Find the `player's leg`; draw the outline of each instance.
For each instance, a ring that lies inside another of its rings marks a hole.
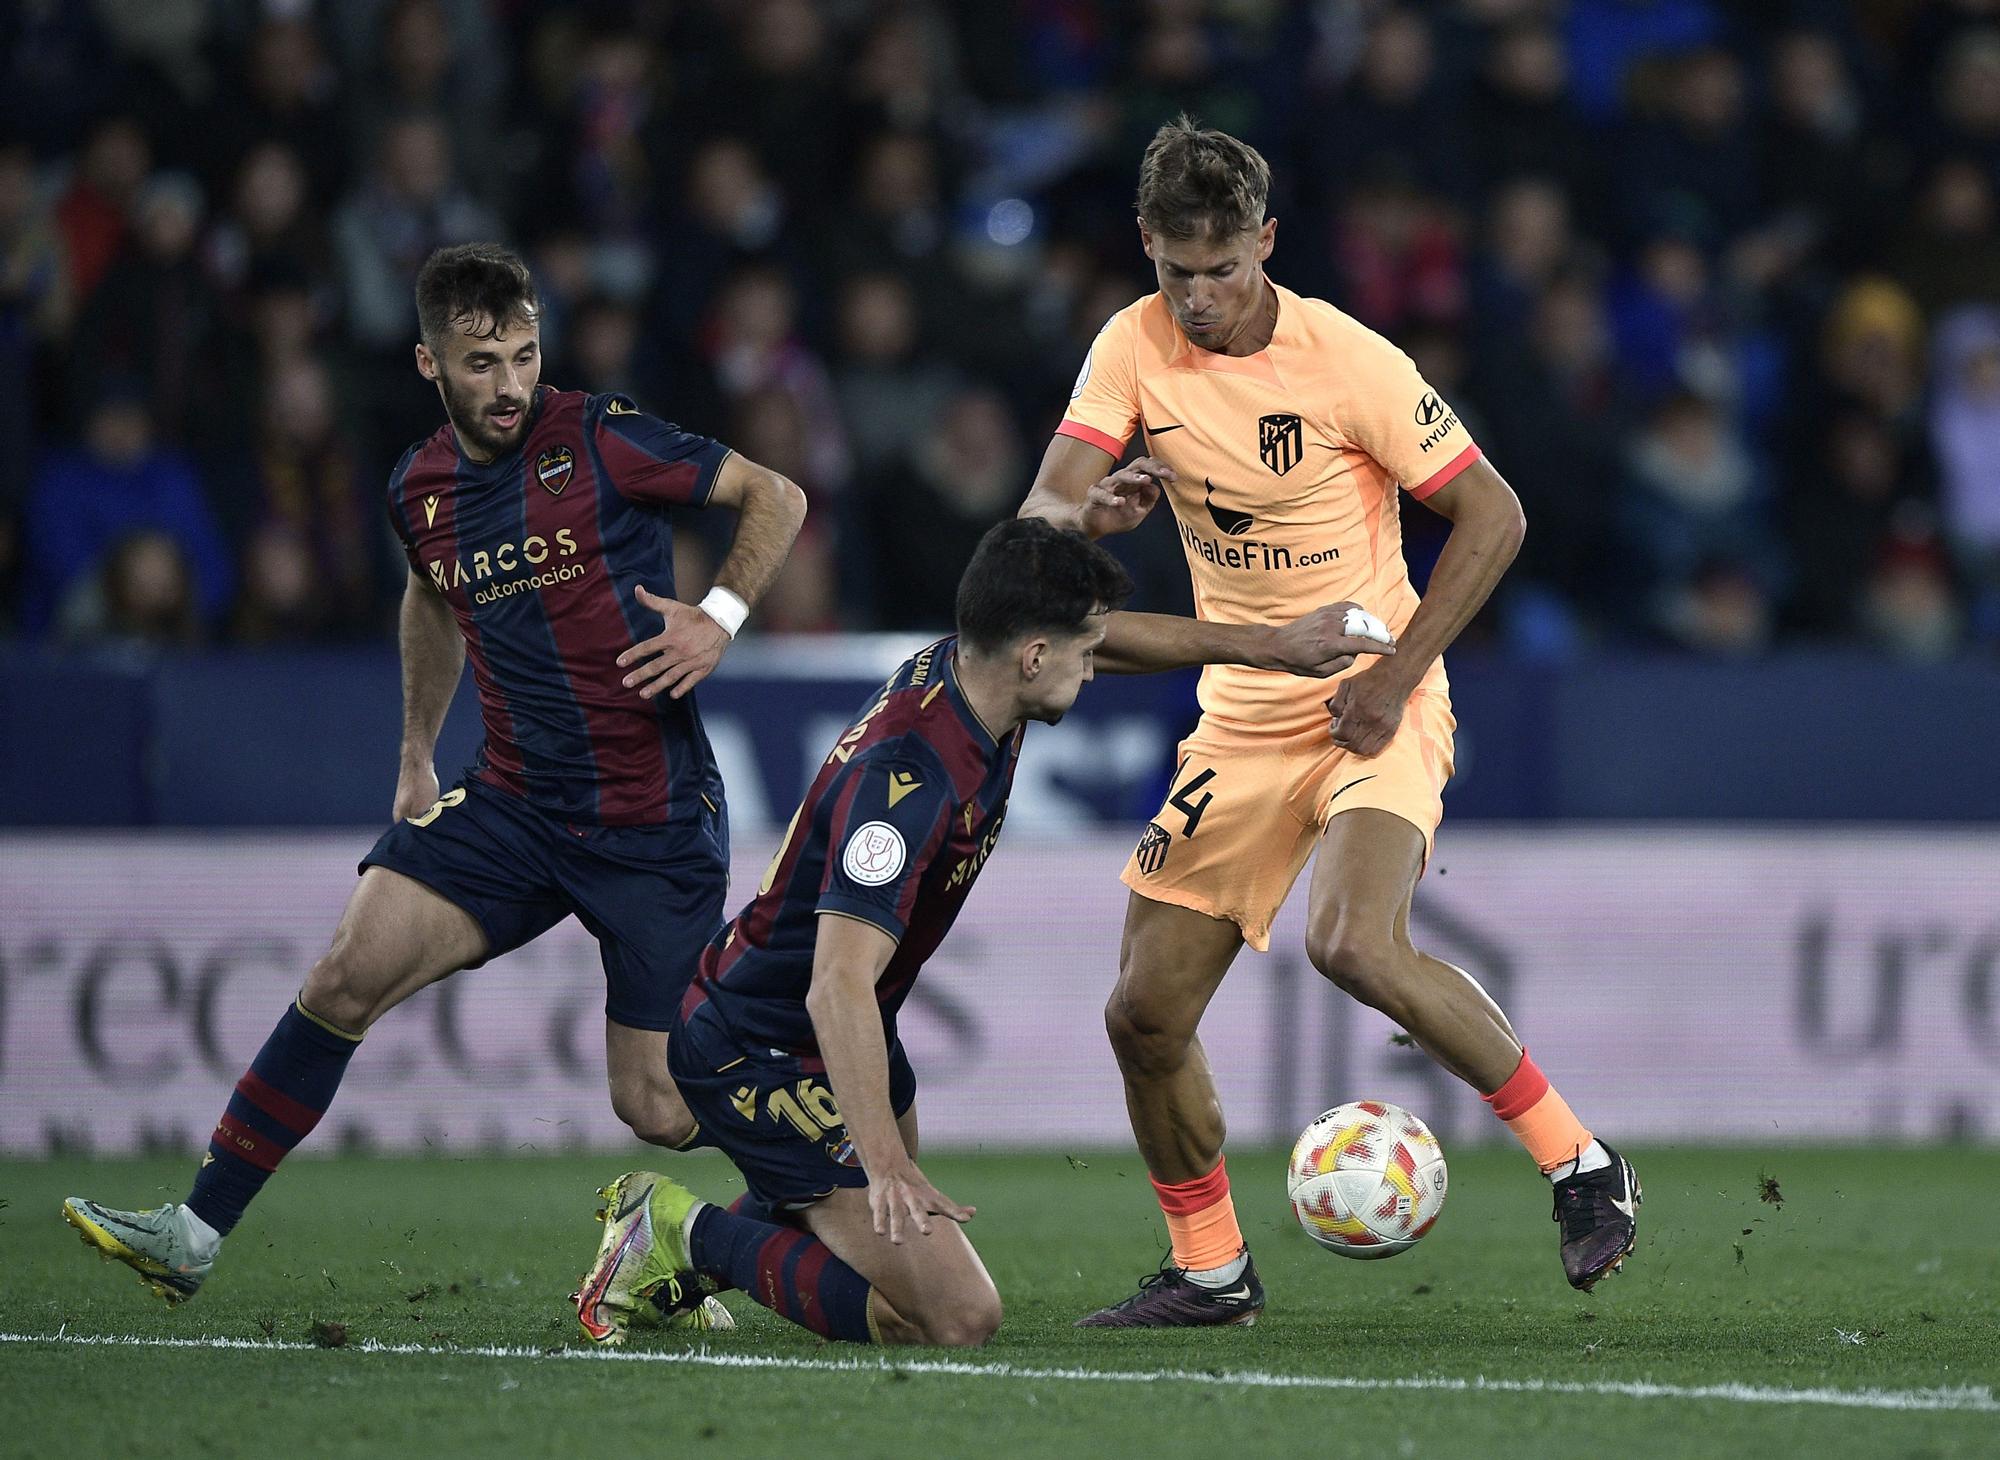
[[[639,1139],[673,1149],[685,1148],[696,1136],[698,1126],[668,1071],[666,1030],[672,1024],[704,948],[723,923],[728,879],[726,822],[722,812],[702,802],[699,816],[684,825],[592,828],[567,838],[557,851],[558,876],[576,915],[597,940],[607,982],[606,1019],[607,1081],[614,1111]]]
[[[219,1121],[187,1201],[144,1212],[120,1212],[74,1198],[64,1213],[100,1251],[125,1261],[171,1302],[193,1296],[221,1243],[284,1156],[313,1129],[331,1102],[362,1035],[386,1011],[437,979],[528,942],[568,914],[542,864],[532,812],[513,799],[471,784],[455,788],[424,814],[395,823],[372,847],[332,941],[238,1084]]]
[[[1138,1146],[1156,1183],[1183,1183],[1214,1170],[1226,1133],[1224,1117],[1197,1029],[1204,1012],[1243,943],[1236,923],[1134,894],[1129,897],[1121,944],[1119,976],[1105,1009],[1106,1029],[1123,1079],[1128,1113]]]
[[[1134,894],[1128,906],[1118,980],[1106,1009],[1106,1024],[1125,1087],[1128,1115],[1169,1230],[1172,1252],[1161,1273],[1144,1281],[1136,1295],[1079,1319],[1079,1326],[1180,1326],[1255,1322],[1264,1298],[1236,1218],[1222,1152],[1227,1127],[1196,1027],[1244,940],[1237,923]]]
[[[806,1224],[838,1260],[864,1278],[872,1289],[870,1303],[876,1341],[886,1344],[924,1344],[948,1347],[977,1347],[988,1341],[1001,1325],[1003,1309],[998,1292],[961,1225],[935,1217],[929,1235],[908,1228],[900,1245],[875,1232],[867,1188],[844,1188],[805,1212]]]
[[[1520,1062],[1521,1046],[1505,1016],[1470,974],[1414,948],[1407,929],[1412,895],[1424,865],[1426,846],[1422,831],[1406,819],[1381,809],[1361,808],[1332,817],[1321,840],[1309,894],[1307,950],[1311,963],[1346,993],[1391,1017],[1442,1065],[1485,1094],[1498,1089]]]
[[[364,1032],[383,1012],[438,979],[480,958],[487,942],[483,929],[468,913],[418,882],[380,867],[370,867],[361,878],[328,949],[234,1088],[185,1203],[138,1212],[123,1211],[73,1196],[65,1202],[65,1217],[100,1252],[128,1263],[162,1296],[175,1303],[193,1296],[213,1264],[222,1242],[286,1154],[314,1128],[330,1105]]]
[[[1182,745],[1173,786],[1122,875],[1134,895],[1128,904],[1117,982],[1106,1008],[1107,1029],[1125,1086],[1128,1113],[1172,1239],[1169,1262],[1131,1298],[1082,1318],[1081,1326],[1169,1326],[1253,1322],[1264,1297],[1236,1219],[1223,1154],[1224,1117],[1196,1027],[1242,944],[1266,948],[1271,922],[1310,852],[1315,828],[1310,809],[1292,805],[1297,758],[1283,735],[1248,734],[1205,720]]]
[[[668,1072],[666,1031],[639,1029],[607,1019],[606,1026],[607,1077],[614,1113],[643,1141],[673,1149],[684,1149],[696,1134],[697,1124]]]
[[[1530,1059],[1505,1015],[1470,974],[1413,947],[1408,928],[1411,900],[1426,857],[1425,833],[1410,820],[1384,809],[1359,807],[1332,816],[1322,840],[1311,884],[1307,946],[1312,963],[1346,993],[1392,1018],[1441,1064],[1479,1091],[1556,1185],[1556,1214],[1563,1227],[1562,1253],[1566,1274],[1574,1286],[1586,1288],[1620,1265],[1633,1246],[1638,1185],[1627,1162],[1595,1139]]]

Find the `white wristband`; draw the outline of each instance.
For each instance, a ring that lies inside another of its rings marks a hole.
[[[732,640],[736,637],[749,613],[749,605],[731,590],[718,586],[710,589],[697,607],[720,625]]]

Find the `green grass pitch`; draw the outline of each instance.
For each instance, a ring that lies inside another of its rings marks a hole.
[[[1634,1151],[1646,1191],[1639,1248],[1624,1274],[1581,1296],[1561,1282],[1546,1189],[1515,1151],[1492,1148],[1453,1152],[1451,1197],[1439,1226],[1415,1251],[1382,1263],[1347,1262],[1319,1251],[1291,1226],[1277,1154],[1232,1154],[1235,1195],[1271,1298],[1266,1318],[1251,1330],[1133,1333],[1072,1330],[1077,1313],[1123,1295],[1162,1252],[1163,1230],[1135,1156],[1101,1153],[938,1157],[924,1164],[946,1191],[981,1208],[970,1229],[1009,1307],[999,1338],[974,1355],[827,1346],[731,1295],[742,1329],[700,1345],[652,1336],[615,1361],[589,1355],[565,1300],[596,1242],[593,1187],[643,1158],[297,1159],[271,1184],[197,1301],[171,1312],[121,1267],[99,1262],[58,1218],[66,1193],[135,1207],[182,1195],[190,1163],[154,1159],[0,1164],[0,1454],[97,1456],[484,1455],[1225,1455],[1947,1457],[2000,1456],[2000,1152],[1953,1149]],[[741,1186],[719,1159],[662,1155],[650,1162],[725,1200]],[[88,1337],[197,1341],[184,1346],[84,1345]],[[344,1324],[344,1347],[314,1348],[315,1324]],[[1775,1178],[1781,1206],[1762,1199],[1761,1176]]]

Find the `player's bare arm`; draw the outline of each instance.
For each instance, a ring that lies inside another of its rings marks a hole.
[[[1360,655],[1395,655],[1394,643],[1348,633],[1348,613],[1360,605],[1344,602],[1324,606],[1283,625],[1230,624],[1176,616],[1121,611],[1108,616],[1105,639],[1095,652],[1095,669],[1110,674],[1138,674],[1214,664],[1235,664],[1322,679],[1346,671]]]
[[[719,469],[708,505],[735,509],[740,514],[735,538],[717,574],[714,590],[733,596],[746,612],[762,597],[776,577],[804,522],[807,506],[803,491],[783,476],[733,453]],[[663,692],[678,700],[714,670],[740,622],[725,624],[705,609],[662,597],[641,586],[636,593],[642,606],[663,616],[663,632],[626,650],[616,659],[619,666],[630,670],[623,682],[648,700]]]
[[[1486,460],[1478,460],[1424,502],[1453,524],[1422,601],[1403,634],[1394,658],[1385,657],[1340,684],[1329,702],[1334,743],[1363,757],[1378,754],[1396,734],[1407,700],[1428,669],[1479,611],[1518,552],[1525,535],[1525,519],[1515,493]]]
[[[929,1236],[933,1214],[964,1224],[976,1211],[953,1201],[928,1182],[904,1146],[891,1105],[887,1045],[874,987],[898,945],[882,928],[858,919],[823,913],[818,919],[812,978],[806,1004],[841,1116],[869,1181],[869,1198],[875,1232],[900,1245],[909,1226]]]
[[[1175,480],[1174,469],[1158,459],[1143,456],[1114,471],[1116,459],[1099,446],[1060,433],[1052,438],[1028,495],[1017,515],[1024,517],[1040,517],[1061,528],[1079,531],[1094,539],[1135,528],[1159,501],[1164,486]]]
[[[463,639],[450,606],[425,576],[411,571],[400,610],[399,636],[403,698],[403,721],[398,774],[392,817],[396,821],[418,814],[438,800],[440,787],[434,766],[435,745],[462,674],[466,651]]]

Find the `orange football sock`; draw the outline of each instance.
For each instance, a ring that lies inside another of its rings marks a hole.
[[[1245,1246],[1230,1195],[1225,1162],[1219,1158],[1216,1167],[1205,1176],[1181,1183],[1152,1182],[1172,1239],[1173,1264],[1189,1271],[1202,1272],[1223,1267],[1234,1261]]]
[[[1577,1160],[1593,1141],[1592,1133],[1584,1127],[1524,1048],[1518,1067],[1498,1091],[1483,1097],[1545,1173]]]

